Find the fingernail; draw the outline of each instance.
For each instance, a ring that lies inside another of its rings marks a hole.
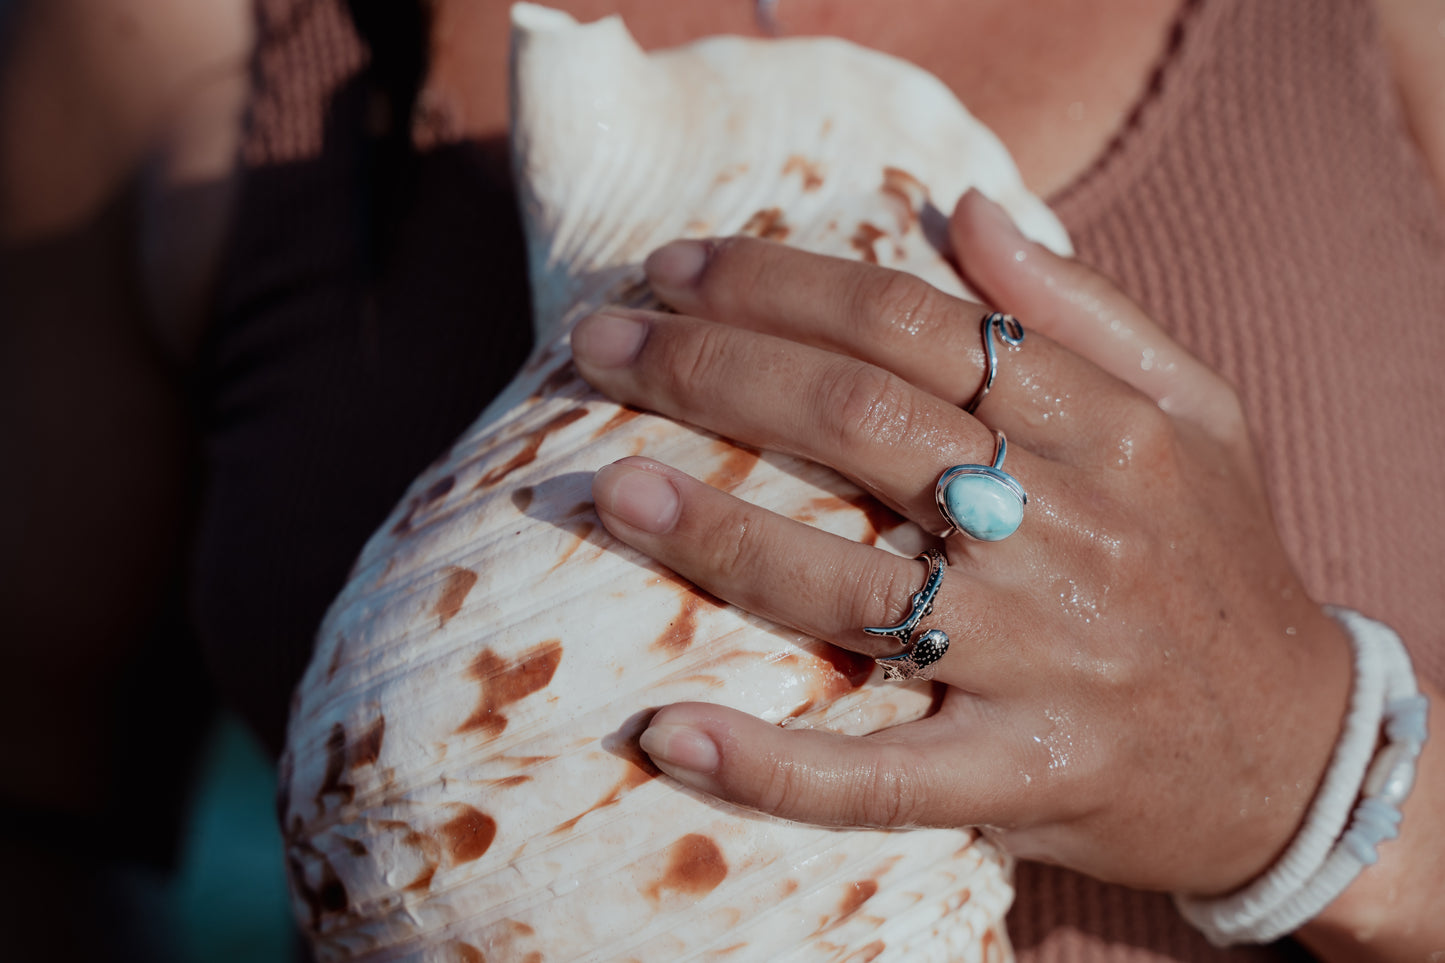
[[[645,339],[648,326],[642,321],[623,315],[602,313],[592,315],[579,322],[572,335],[571,343],[574,356],[585,363],[607,368],[620,367],[630,363],[637,355]]]
[[[709,246],[703,241],[683,240],[669,243],[653,252],[644,263],[644,269],[650,282],[655,286],[665,288],[683,288],[693,286],[700,275],[709,257]]]
[[[640,735],[639,744],[657,763],[703,774],[714,774],[720,765],[720,753],[714,741],[701,731],[687,726],[662,724],[651,726]]]
[[[631,526],[653,534],[664,534],[673,527],[678,517],[680,501],[677,492],[669,481],[661,475],[629,466],[612,464],[598,471],[594,484],[594,492],[604,509]]]
[[[1003,207],[975,188],[970,188],[968,192],[979,226],[999,239],[1021,244],[1027,241],[1012,218]]]

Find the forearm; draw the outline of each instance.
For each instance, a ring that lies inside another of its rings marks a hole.
[[[1342,896],[1295,936],[1327,963],[1432,963],[1445,960],[1445,847],[1445,725],[1440,714],[1445,703],[1438,688],[1422,681],[1421,687],[1432,703],[1429,738],[1419,759],[1415,787],[1404,805],[1400,837],[1379,846],[1379,862],[1365,870]]]

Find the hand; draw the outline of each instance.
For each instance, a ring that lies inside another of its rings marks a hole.
[[[863,737],[777,728],[723,707],[684,703],[659,710],[642,742],[660,768],[692,787],[787,818],[834,825],[987,827],[1014,853],[1140,887],[1213,894],[1235,889],[1268,867],[1289,842],[1326,767],[1348,699],[1351,654],[1338,627],[1306,596],[1278,541],[1239,405],[1234,393],[1100,276],[1024,240],[991,202],[970,193],[951,219],[952,240],[965,273],[995,307],[1017,315],[1029,331],[1022,347],[1001,350],[996,382],[974,418],[961,409],[983,380],[979,320],[988,309],[949,297],[906,275],[747,239],[671,244],[648,260],[651,284],[681,315],[614,310],[584,320],[572,338],[581,373],[608,396],[756,445],[827,463],[925,530],[942,531],[933,484],[949,465],[991,462],[996,428],[1010,439],[1006,468],[1029,492],[1023,523],[1008,540],[986,544],[955,534],[941,540],[950,564],[927,627],[944,629],[953,643],[936,668],[946,692],[934,716]],[[597,473],[593,496],[610,532],[732,603],[868,656],[895,655],[897,647],[860,630],[901,620],[924,577],[924,565],[763,511],[655,462],[629,458]]]

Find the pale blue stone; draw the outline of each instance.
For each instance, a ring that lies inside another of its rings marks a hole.
[[[995,541],[1006,538],[1016,530],[1022,521],[1024,505],[1017,493],[1001,480],[987,475],[959,475],[948,482],[945,491],[945,502],[956,526],[978,540]]]

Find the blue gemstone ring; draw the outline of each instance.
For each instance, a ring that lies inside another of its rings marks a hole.
[[[999,541],[1013,534],[1021,523],[1027,495],[1020,483],[1002,469],[1007,449],[1006,439],[1002,431],[995,431],[996,447],[992,466],[972,464],[953,466],[942,473],[936,485],[936,499],[939,510],[951,528],[979,541]]]
[[[930,549],[916,557],[930,567],[923,586],[911,596],[909,614],[899,623],[893,626],[864,627],[862,631],[874,636],[895,638],[905,649],[896,656],[876,658],[875,662],[884,669],[886,681],[929,680],[933,678],[937,662],[946,652],[949,646],[949,637],[941,630],[933,629],[923,632],[915,639],[913,634],[921,620],[931,614],[935,597],[941,585],[947,564],[944,554],[936,549]]]

